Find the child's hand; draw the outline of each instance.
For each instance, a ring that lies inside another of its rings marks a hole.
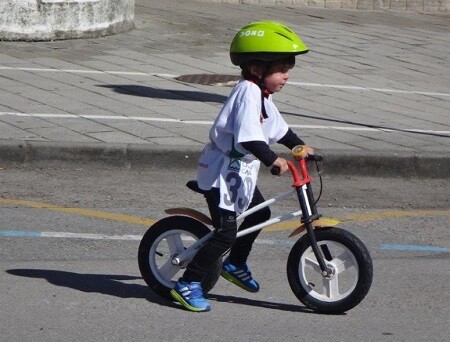
[[[308,155],[313,155],[315,154],[315,150],[310,146],[307,146],[307,149]]]
[[[272,166],[276,166],[280,169],[280,173],[279,171],[278,176],[281,176],[289,170],[288,163],[287,165],[287,160],[281,157],[278,157],[274,162],[272,165]]]

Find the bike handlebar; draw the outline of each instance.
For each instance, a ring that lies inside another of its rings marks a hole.
[[[315,154],[313,155],[309,155],[307,159],[310,160],[320,162],[318,161],[322,161],[324,157],[322,157],[324,156],[319,154]]]
[[[313,154],[315,155],[307,155],[306,158],[307,161],[317,161],[315,162],[321,161],[323,160],[323,156],[318,154]],[[271,174],[276,176],[277,174],[278,176],[281,170],[280,167],[276,166],[273,166],[270,170]]]
[[[280,167],[276,166],[273,166],[270,170],[271,174],[276,176],[277,174],[278,176],[281,170]]]

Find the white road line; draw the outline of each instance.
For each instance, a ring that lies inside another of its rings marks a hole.
[[[421,91],[410,91],[397,89],[381,88],[368,87],[354,86],[341,85],[323,84],[314,83],[292,82],[289,81],[288,84],[289,84],[301,87],[321,87],[328,88],[343,89],[363,91],[372,91],[388,93],[414,94],[420,95],[435,96],[450,97],[450,93],[433,92]]]
[[[42,68],[11,67],[9,66],[0,66],[0,70],[12,70],[48,73],[59,73],[86,74],[110,74],[115,75],[152,77],[173,78],[177,77],[180,75],[175,75],[163,73],[150,73],[126,71],[105,71],[89,69],[64,69]],[[450,97],[450,93],[422,91],[413,91],[397,89],[368,87],[341,85],[301,82],[289,81],[288,84],[301,87],[315,87],[352,90],[365,91],[374,91],[388,93],[392,93],[411,94],[432,96],[445,97]]]
[[[139,76],[143,76],[147,77],[150,76],[168,78],[173,78],[177,77],[176,75],[161,73],[150,73],[140,72],[118,71],[104,71],[89,69],[84,70],[80,69],[64,69],[42,68],[34,68],[16,67],[12,67],[0,66],[0,70],[14,70],[36,72],[63,73],[86,74],[111,74],[116,75]]]
[[[0,230],[0,237],[19,238],[51,238],[74,239],[99,240],[133,241],[140,241],[144,235],[112,235],[93,233],[79,233],[65,232],[43,231],[31,231],[9,230]],[[291,245],[295,242],[287,239],[256,239],[255,244],[272,245],[280,244],[287,245]],[[183,240],[188,241],[194,241],[193,237],[182,237]]]
[[[0,237],[15,238],[51,238],[74,239],[101,240],[132,241],[140,241],[144,235],[113,235],[89,233],[56,232],[44,231],[31,231],[9,230],[0,230]],[[446,253],[450,253],[450,248],[441,246],[393,244],[386,243],[380,245],[380,250],[414,251],[427,252]],[[254,240],[256,244],[267,245],[283,245],[292,246],[295,242],[295,240],[283,239],[258,239]],[[182,237],[182,240],[189,241],[194,241],[194,239],[190,237]]]
[[[142,236],[136,235],[108,235],[104,234],[86,233],[81,233],[59,232],[47,232],[43,231],[45,232],[41,232],[40,237],[57,238],[71,238],[82,239],[105,240],[123,240],[138,241],[142,239]]]
[[[129,121],[156,122],[160,122],[193,125],[212,125],[214,121],[196,120],[184,120],[169,118],[161,118],[137,116],[123,116],[101,115],[86,115],[82,114],[80,115],[60,113],[56,113],[52,114],[48,113],[33,113],[11,112],[0,112],[0,116],[32,117],[61,119],[74,118],[93,120],[99,120],[112,121],[116,120]],[[290,127],[294,128],[316,130],[331,130],[354,131],[377,132],[394,132],[425,133],[446,135],[450,135],[450,131],[441,130],[409,129],[410,128],[398,129],[377,128],[371,127],[337,126],[309,125],[290,124]]]

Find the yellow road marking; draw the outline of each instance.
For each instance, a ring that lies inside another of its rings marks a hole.
[[[394,218],[411,217],[441,216],[450,216],[450,209],[446,209],[442,210],[391,210],[374,213],[358,214],[353,214],[346,217],[341,221],[358,221],[356,222],[370,221],[378,219]]]
[[[441,216],[450,216],[450,209],[446,209],[442,210],[408,210],[410,211],[402,210],[394,210],[384,211],[373,213],[352,214],[342,219],[336,219],[342,222],[362,222],[373,221],[379,219],[397,218],[408,217],[418,217]],[[299,224],[299,220],[290,220],[272,226],[263,230],[267,232],[272,231],[279,231],[298,228]]]
[[[56,206],[56,205],[32,201],[20,200],[8,199],[0,197],[0,204],[4,204],[40,209],[44,209],[52,211],[61,212],[102,219],[114,221],[125,222],[134,224],[150,226],[156,222],[155,220],[134,216],[125,215],[116,213],[111,213],[107,212],[88,209],[69,207]]]
[[[140,217],[94,210],[81,208],[59,206],[51,204],[33,201],[9,199],[0,197],[0,204],[12,205],[60,212],[108,220],[148,226],[154,224],[156,220]],[[392,210],[373,213],[353,214],[341,219],[342,222],[365,222],[380,219],[394,218],[411,217],[442,216],[450,216],[450,209],[444,209],[442,210]],[[267,232],[279,231],[298,228],[299,224],[299,219],[279,223],[264,229]]]
[[[300,224],[300,219],[296,219],[298,220],[291,220],[278,223],[266,228],[264,228],[263,232],[270,232],[288,230],[292,230],[297,228]]]

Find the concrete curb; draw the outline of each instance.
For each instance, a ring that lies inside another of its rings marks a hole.
[[[189,146],[173,146],[130,144],[104,144],[57,142],[37,142],[8,140],[0,143],[0,162],[25,164],[46,163],[54,161],[80,163],[100,163],[111,166],[131,168],[148,167],[175,168],[187,169],[195,168],[201,151],[201,147]],[[450,157],[434,152],[428,153],[377,151],[327,150],[322,152],[325,158],[323,165],[324,174],[333,174],[366,176],[410,178],[414,177],[427,178],[450,178]],[[287,156],[286,150],[281,150],[285,156]]]

